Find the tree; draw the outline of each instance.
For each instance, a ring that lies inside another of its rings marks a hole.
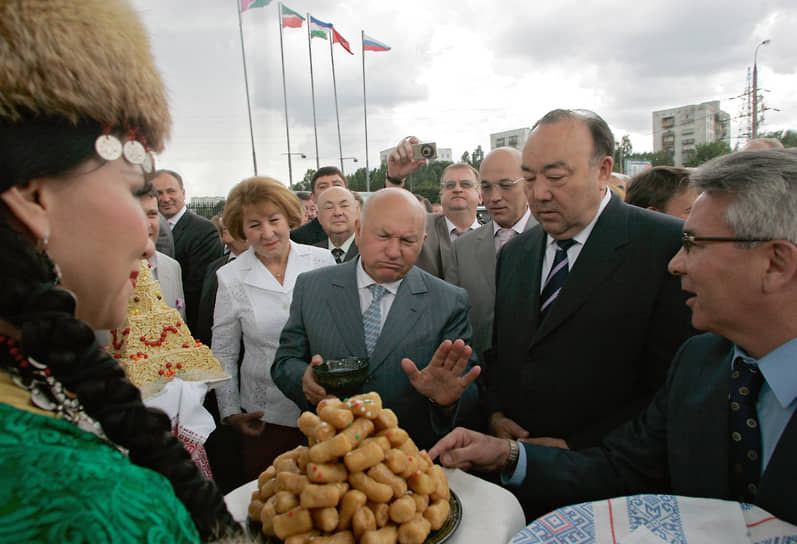
[[[479,170],[480,165],[484,158],[484,152],[480,144],[479,144],[475,150],[471,153],[465,151],[461,157],[461,162],[469,164],[475,168]]]
[[[665,150],[655,152],[632,153],[626,158],[632,160],[644,160],[651,161],[652,166],[674,166],[674,158],[672,153]]]
[[[684,162],[684,166],[691,167],[699,166],[704,163],[713,158],[730,153],[732,151],[728,142],[726,141],[716,141],[703,144],[698,144],[693,156]]]
[[[761,137],[765,137],[776,138],[783,143],[784,147],[797,147],[797,132],[790,129],[785,129],[781,131],[777,131],[769,132],[765,134],[761,135]]]
[[[311,182],[312,178],[315,173],[315,169],[308,169],[304,175],[302,181],[293,184],[293,191],[311,191]]]

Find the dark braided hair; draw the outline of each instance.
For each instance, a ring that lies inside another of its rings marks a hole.
[[[69,292],[57,286],[53,263],[8,222],[10,212],[0,201],[0,283],[0,319],[17,327],[21,332],[20,343],[25,354],[48,366],[53,376],[78,397],[87,414],[99,422],[108,438],[128,450],[131,462],[162,474],[169,480],[177,496],[189,512],[203,540],[240,535],[243,531],[227,511],[222,494],[213,482],[204,480],[182,444],[171,432],[171,420],[162,411],[146,407],[142,402],[140,390],[127,380],[118,362],[97,345],[92,327],[75,317],[76,298]],[[10,171],[15,173],[52,170],[52,165],[33,163],[47,163],[49,157],[56,156],[61,174],[93,157],[93,146],[78,148],[66,165],[63,155],[39,148],[35,139],[26,140],[30,147],[13,154],[0,151],[0,158],[11,159]],[[70,142],[87,139],[73,134]],[[14,363],[2,360],[3,366]],[[80,131],[73,126],[69,132]],[[95,126],[94,137],[99,133]]]

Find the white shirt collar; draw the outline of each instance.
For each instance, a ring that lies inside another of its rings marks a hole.
[[[345,255],[349,250],[353,242],[355,237],[354,232],[340,247],[343,251]],[[339,246],[335,246],[330,237],[328,240],[328,249],[330,250],[334,249]]]
[[[531,214],[528,205],[525,212],[522,216],[510,229],[514,231],[518,234],[522,234],[525,230],[526,226]],[[492,222],[494,235],[503,228],[494,221]]]
[[[187,211],[187,206],[184,205],[182,209],[173,216],[167,219],[167,222],[172,230],[177,223]]]
[[[590,223],[581,231],[571,238],[583,246],[586,242],[599,218],[610,201],[612,192],[606,186],[604,196],[602,199],[596,214]],[[547,235],[547,245],[549,246],[557,242],[556,240],[549,235]]]
[[[356,273],[357,285],[358,289],[366,288],[370,285],[377,283],[364,269],[362,263],[362,259],[361,257],[357,259]],[[385,283],[380,284],[389,292],[395,296],[400,285],[404,278],[402,278],[393,282]]]
[[[447,227],[447,231],[450,236],[453,230],[459,228],[450,221],[448,217],[443,216],[445,220]],[[466,229],[466,232],[470,230],[477,229],[482,225],[478,221],[478,219],[474,219],[473,223]]]

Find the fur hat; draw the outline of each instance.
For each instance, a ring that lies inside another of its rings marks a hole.
[[[79,122],[92,121],[121,132],[132,128],[152,151],[161,151],[168,136],[171,121],[164,86],[151,54],[148,36],[137,15],[124,0],[1,0],[0,5],[0,122],[13,125],[34,117],[67,120],[76,126]]]

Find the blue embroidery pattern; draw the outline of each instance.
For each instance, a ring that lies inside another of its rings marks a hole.
[[[570,544],[591,544],[595,542],[595,530],[593,509],[591,503],[584,503],[562,508],[545,516],[540,518],[522,530],[512,539],[511,544],[531,544],[557,542],[566,542]]]
[[[643,525],[654,534],[671,544],[687,544],[676,497],[667,495],[638,495],[627,498],[627,506],[629,523],[631,532]]]

